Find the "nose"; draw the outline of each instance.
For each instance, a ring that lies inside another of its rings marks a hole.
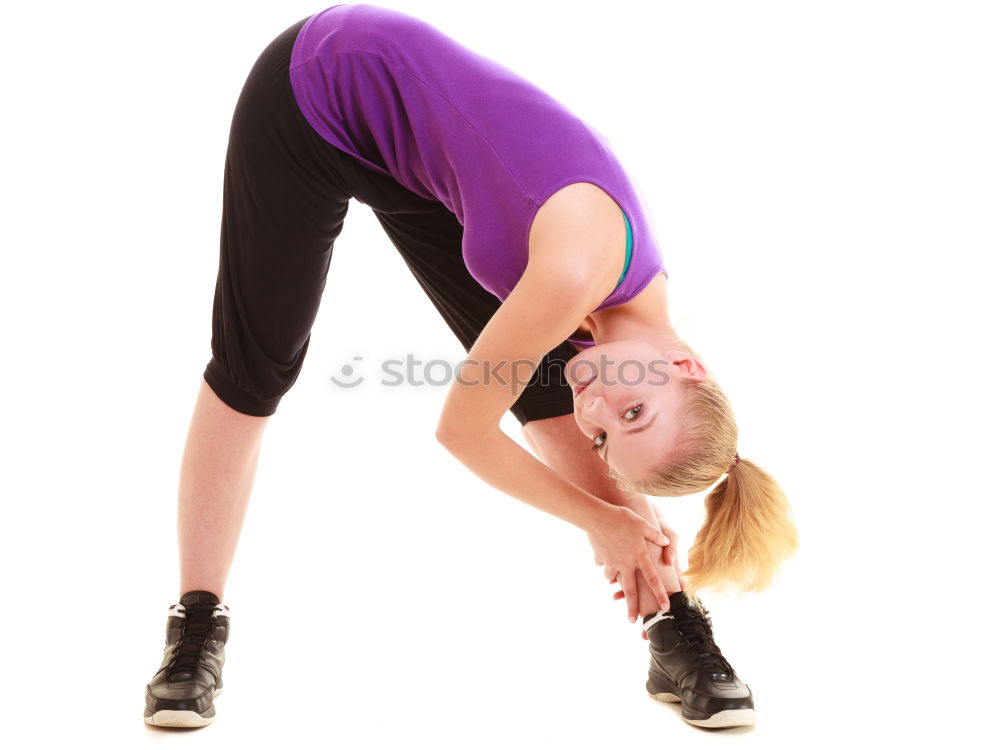
[[[585,414],[591,415],[597,412],[601,405],[602,401],[600,395],[588,396],[585,394],[583,399],[582,408]]]
[[[603,405],[603,399],[598,395],[591,396],[584,393],[579,402],[576,418],[579,426],[586,434],[591,434],[594,430],[598,430],[602,429],[603,420],[601,417],[601,409]]]

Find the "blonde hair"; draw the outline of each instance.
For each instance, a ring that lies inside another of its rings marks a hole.
[[[709,487],[733,466],[705,498],[706,518],[688,555],[689,567],[683,572],[685,587],[692,595],[696,589],[733,587],[739,592],[762,591],[771,585],[780,565],[798,549],[798,537],[787,498],[773,477],[744,456],[733,465],[737,450],[737,429],[730,403],[715,381],[684,378],[681,383],[687,424],[668,461],[637,482],[631,482],[610,468],[610,474],[619,485],[647,495],[677,496],[697,493]]]

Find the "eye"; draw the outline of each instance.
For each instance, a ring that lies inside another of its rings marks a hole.
[[[607,432],[602,432],[596,436],[592,445],[592,449],[595,451],[599,450],[604,444],[606,440]]]
[[[642,405],[640,404],[628,410],[625,417],[627,421],[633,421],[636,419],[642,408]],[[634,411],[634,416],[629,417],[626,415],[633,414]]]

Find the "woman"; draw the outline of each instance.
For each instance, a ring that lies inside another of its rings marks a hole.
[[[270,43],[253,66],[235,109],[226,158],[220,264],[213,311],[212,357],[207,366],[183,457],[179,505],[182,595],[169,612],[163,663],[146,688],[146,722],[166,726],[199,726],[212,722],[229,628],[229,610],[220,601],[252,485],[263,427],[301,370],[332,254],[351,198],[370,207],[420,284],[470,354],[448,393],[436,433],[441,443],[483,480],[506,493],[584,529],[609,580],[620,582],[632,622],[641,615],[652,655],[647,692],[660,700],[681,701],[684,719],[703,726],[733,726],[754,722],[753,697],[715,645],[707,612],[692,593],[696,587],[732,583],[746,590],[762,590],[797,542],[784,497],[766,473],[736,455],[736,430],[729,407],[710,373],[672,329],[667,319],[666,272],[637,195],[605,139],[537,87],[411,16],[375,5],[337,5],[295,23]],[[685,592],[674,550],[677,540],[644,495],[694,494],[730,472],[708,498],[708,518],[691,552]],[[517,417],[538,460],[499,430],[499,421],[508,409]]]

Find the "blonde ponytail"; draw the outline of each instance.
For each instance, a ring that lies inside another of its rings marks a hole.
[[[692,589],[733,587],[740,592],[762,591],[771,585],[780,565],[798,549],[798,533],[790,518],[790,508],[787,498],[773,477],[751,461],[741,457],[734,467],[705,498],[706,518],[688,554],[689,567],[683,574],[686,582]]]

